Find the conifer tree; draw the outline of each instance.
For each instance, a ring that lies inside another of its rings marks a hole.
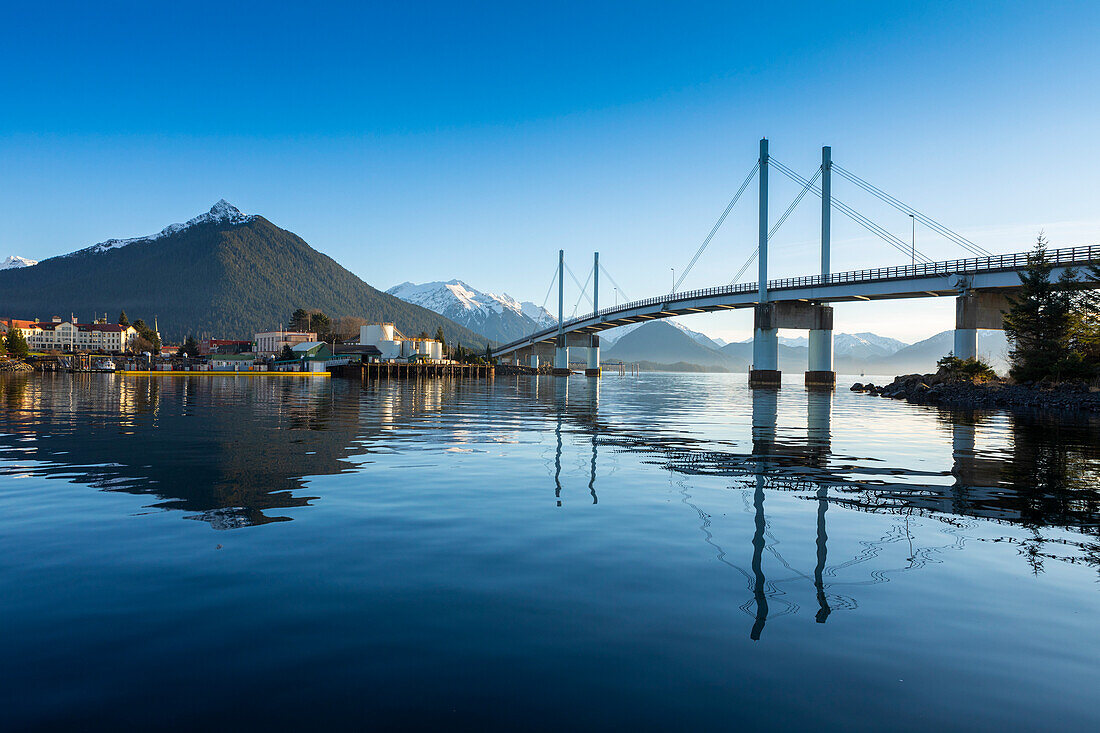
[[[188,335],[180,349],[180,353],[188,356],[191,358],[196,358],[200,355],[198,342],[193,335]]]
[[[29,348],[25,338],[20,329],[12,327],[6,338],[5,343],[6,349],[9,354],[16,357],[23,358],[27,356],[29,352]]]
[[[1010,306],[1004,317],[1004,328],[1010,343],[1011,376],[1019,381],[1031,381],[1050,376],[1059,377],[1070,357],[1074,315],[1074,300],[1073,287],[1077,274],[1068,269],[1056,283],[1050,279],[1054,265],[1046,257],[1046,238],[1040,233],[1034,251],[1028,256],[1028,265],[1019,275],[1021,285],[1017,294],[1008,298]]]

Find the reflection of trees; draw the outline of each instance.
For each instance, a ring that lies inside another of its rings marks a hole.
[[[43,463],[35,473],[77,480],[103,490],[152,495],[161,499],[154,506],[186,511],[220,529],[287,520],[269,511],[307,505],[312,497],[302,495],[305,477],[338,473],[352,468],[345,460],[358,426],[358,414],[336,412],[333,389],[350,389],[351,384],[329,385],[329,381],[203,377],[181,378],[121,378],[111,375],[40,376],[18,387],[0,382],[7,408],[0,419],[1,446],[26,434],[43,434],[50,439],[34,441],[22,457]]]

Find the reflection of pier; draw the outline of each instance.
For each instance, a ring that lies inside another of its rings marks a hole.
[[[793,425],[777,426],[781,394],[777,390],[757,389],[752,392],[751,453],[712,449],[711,443],[678,433],[663,434],[651,426],[625,426],[601,417],[597,380],[516,379],[515,387],[529,402],[542,407],[555,423],[555,497],[561,501],[563,452],[569,453],[569,433],[585,437],[571,444],[589,449],[589,491],[596,501],[596,454],[602,446],[604,454],[623,451],[653,456],[657,465],[682,476],[726,477],[746,491],[746,510],[754,516],[747,566],[737,566],[716,538],[711,516],[693,503],[686,484],[682,484],[683,503],[698,512],[705,541],[715,549],[716,559],[743,574],[750,597],[742,608],[752,619],[751,638],[760,639],[768,621],[799,609],[780,588],[791,584],[812,586],[816,623],[825,624],[834,612],[857,608],[857,601],[838,589],[887,582],[891,577],[923,568],[945,551],[961,549],[964,538],[957,534],[957,515],[1034,525],[1050,524],[1082,528],[1100,512],[1095,492],[1065,491],[1065,471],[1033,481],[1023,478],[1012,453],[976,450],[981,422],[956,415],[945,416],[943,423],[951,429],[951,471],[902,469],[880,464],[855,463],[832,453],[832,418],[834,395],[831,390],[807,390],[804,431]],[[796,493],[815,503],[813,532],[815,555],[812,572],[796,570],[783,558],[768,526],[768,490]],[[827,519],[830,504],[856,510],[898,515],[898,522],[879,538],[863,542],[857,556],[830,560]],[[887,546],[909,543],[905,562],[894,568],[876,568],[866,580],[838,580],[836,575],[884,556]],[[943,546],[915,546],[910,522],[912,515],[945,518],[942,530],[951,540]],[[1043,430],[1020,418],[1013,425],[1013,452],[1030,450]],[[1084,477],[1096,474],[1095,464],[1074,467]],[[1058,467],[1058,460],[1042,459],[1034,465]],[[1084,449],[1095,458],[1100,457],[1100,446]],[[1081,444],[1081,437],[1066,444]],[[1033,485],[1036,496],[1027,496]],[[666,404],[657,409],[676,409]]]

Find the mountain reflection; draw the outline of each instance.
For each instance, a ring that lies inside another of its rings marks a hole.
[[[1096,425],[1041,416],[939,411],[931,421],[942,444],[951,446],[951,471],[899,469],[874,460],[836,454],[833,447],[833,392],[807,391],[802,415],[780,410],[779,392],[751,391],[751,446],[725,448],[700,430],[689,433],[657,429],[658,422],[700,404],[706,398],[688,386],[657,398],[619,390],[615,409],[600,405],[601,380],[522,378],[479,382],[445,381],[360,383],[341,379],[292,380],[207,377],[179,378],[121,378],[110,375],[8,375],[0,379],[0,471],[55,476],[103,489],[157,497],[156,507],[181,510],[222,529],[290,519],[278,510],[307,506],[314,500],[307,487],[309,478],[363,470],[353,458],[381,447],[474,440],[490,431],[547,430],[554,450],[551,471],[555,503],[563,503],[563,454],[584,467],[584,503],[599,504],[601,483],[610,476],[615,454],[626,451],[680,476],[723,476],[735,487],[751,491],[754,515],[766,502],[765,491],[799,492],[817,505],[819,566],[828,558],[825,518],[829,505],[879,513],[979,518],[1034,528],[1040,537],[1044,527],[1071,528],[1087,536],[1092,557],[1098,531],[1100,446]],[[982,444],[991,426],[1009,439],[994,449]],[[821,597],[821,621],[830,614],[828,601]],[[820,591],[822,567],[813,572]]]
[[[42,476],[64,478],[105,490],[157,496],[155,507],[184,511],[220,530],[289,520],[277,510],[308,505],[313,498],[305,490],[305,478],[349,471],[348,447],[358,430],[357,418],[333,410],[335,396],[328,380],[317,380],[306,386],[276,379],[192,378],[121,378],[111,375],[46,375],[0,380],[0,454],[16,465],[6,472],[31,470]]]

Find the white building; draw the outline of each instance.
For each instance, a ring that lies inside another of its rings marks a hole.
[[[317,341],[317,334],[313,332],[274,331],[255,334],[256,352],[260,354],[278,355],[285,345],[294,348],[298,344]]]
[[[64,321],[59,317],[54,317],[51,322],[26,321],[12,321],[21,330],[31,351],[87,352],[100,351],[111,353],[122,353],[132,350],[133,344],[138,337],[138,332],[133,327],[107,323],[102,320],[87,324],[70,321]]]
[[[382,360],[421,358],[433,361],[443,361],[442,343],[434,339],[408,338],[401,334],[392,323],[380,323],[361,326],[360,331],[360,345],[373,345],[380,350]]]

